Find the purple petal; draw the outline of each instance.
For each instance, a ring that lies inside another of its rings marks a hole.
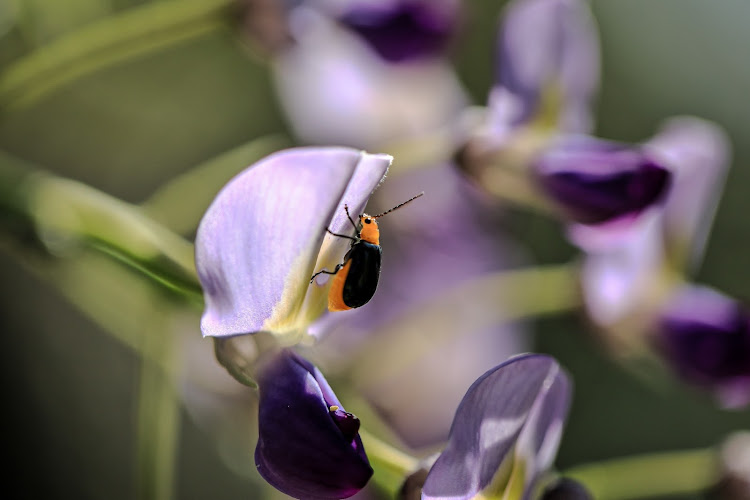
[[[672,255],[694,268],[701,261],[713,218],[715,214],[729,165],[730,147],[726,133],[714,124],[697,118],[687,117],[676,117],[667,121],[655,137],[646,144],[647,151],[662,164],[667,165],[674,174],[673,186],[665,207],[664,222],[667,242]]]
[[[543,191],[558,204],[570,218],[579,223],[594,225],[620,219],[633,218],[663,199],[669,187],[671,175],[669,171],[657,163],[638,148],[587,137],[564,138],[536,159],[534,173]]]
[[[514,126],[527,122],[540,112],[545,93],[550,92],[561,100],[557,125],[562,131],[570,133],[589,133],[591,126],[590,105],[599,84],[599,49],[596,28],[586,2],[579,0],[516,0],[507,6],[498,41],[499,77],[491,99],[493,111],[502,115],[509,125]]]
[[[342,23],[360,35],[385,60],[391,62],[399,62],[438,56],[445,50],[448,42],[455,33],[458,23],[460,5],[457,1],[419,0],[398,0],[390,2],[355,2],[349,5],[340,19]]]
[[[519,452],[530,472],[525,479],[526,490],[542,468],[547,466],[557,449],[570,395],[570,385],[568,378],[553,358],[543,355],[524,355],[513,358],[483,375],[470,388],[457,410],[448,444],[431,469],[423,490],[423,499],[471,499],[491,484],[499,468],[513,458],[514,447],[518,446]]]
[[[689,382],[715,389],[722,395],[731,396],[731,400],[724,401],[730,405],[750,403],[750,317],[747,310],[739,303],[710,288],[693,286],[682,289],[666,306],[658,326],[658,346],[679,375]]]
[[[259,435],[255,458],[258,471],[265,480],[284,493],[297,498],[324,499],[348,498],[365,486],[373,472],[354,424],[355,417],[347,414],[320,372],[307,361],[289,350],[283,350],[262,370],[258,379],[260,395],[259,404]]]
[[[322,312],[318,295],[325,295],[323,290],[308,285],[321,251],[326,228],[347,202],[354,207],[362,207],[387,170],[391,158],[384,155],[371,155],[346,148],[299,148],[276,153],[246,169],[225,186],[204,215],[196,235],[196,267],[203,287],[206,306],[201,323],[202,334],[210,336],[225,336],[267,330],[277,332],[299,331]],[[324,252],[330,261],[332,252]]]

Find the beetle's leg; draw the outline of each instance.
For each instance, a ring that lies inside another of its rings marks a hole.
[[[311,277],[310,282],[311,284],[315,278],[316,277],[321,274],[325,274],[334,275],[345,265],[343,263],[339,263],[341,264],[336,265],[333,271],[329,271],[325,269],[322,270],[316,273]]]
[[[326,231],[330,234],[334,236],[348,239],[354,242],[358,241],[356,238],[346,235],[335,233],[331,231],[331,230],[327,228]]]
[[[355,230],[356,232],[358,229],[357,224],[355,224],[355,223],[351,217],[348,210],[348,206],[346,203],[344,206],[345,212],[348,218]]]

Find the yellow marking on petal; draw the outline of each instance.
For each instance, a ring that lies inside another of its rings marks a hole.
[[[549,83],[541,90],[540,98],[535,115],[532,117],[528,126],[532,128],[538,128],[544,130],[557,130],[558,128],[563,106],[563,97],[560,84],[555,83]]]
[[[329,411],[332,412],[334,412],[340,409],[340,407],[336,405],[333,405],[329,407]]]
[[[290,268],[285,280],[285,285],[280,299],[274,308],[270,317],[264,322],[262,330],[272,332],[281,343],[290,345],[298,343],[304,335],[309,324],[323,312],[324,306],[315,311],[309,311],[304,306],[307,296],[311,293],[315,294],[317,288],[322,295],[323,299],[327,298],[327,293],[320,291],[320,287],[309,287],[309,280],[312,273],[313,264],[317,258],[318,251],[317,242],[319,236],[315,235],[306,247],[310,249],[297,257]]]

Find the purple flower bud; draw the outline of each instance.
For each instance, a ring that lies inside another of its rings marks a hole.
[[[588,137],[573,137],[562,140],[538,157],[534,167],[534,172],[543,191],[559,205],[572,220],[584,224],[599,224],[623,218],[632,218],[661,201],[669,188],[671,176],[669,171],[651,159],[639,148]]]
[[[431,468],[423,489],[423,500],[454,499],[469,499],[481,495],[492,498],[502,498],[504,490],[529,492],[534,486],[538,477],[552,465],[561,438],[563,424],[567,413],[571,389],[569,379],[554,359],[548,356],[531,354],[514,357],[484,374],[470,387],[456,412],[447,446]],[[501,469],[511,472],[505,484],[498,484],[497,473]]]
[[[593,497],[589,491],[580,483],[574,480],[567,478],[561,478],[545,489],[540,500],[593,500]]]
[[[321,373],[310,363],[290,350],[283,350],[261,369],[258,379],[260,396],[259,405],[259,435],[255,455],[256,466],[262,477],[277,489],[293,497],[309,499],[338,499],[352,496],[366,485],[373,472],[358,434],[359,420],[353,415],[345,411]]]
[[[438,55],[443,51],[457,28],[458,2],[453,1],[419,0],[399,0],[390,2],[354,2],[340,18],[341,22],[360,35],[385,60],[391,62],[400,62]]]
[[[724,404],[728,406],[739,406],[750,402],[750,317],[747,310],[739,303],[711,288],[694,286],[684,288],[667,304],[659,323],[657,342],[659,347],[678,374],[688,381],[715,390]]]

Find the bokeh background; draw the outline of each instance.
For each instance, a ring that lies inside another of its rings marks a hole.
[[[5,233],[0,256],[0,326],[3,409],[0,415],[7,466],[3,467],[4,482],[21,492],[19,498],[129,499],[143,496],[136,485],[148,482],[148,470],[136,465],[145,439],[137,425],[143,418],[164,418],[164,434],[153,439],[174,440],[177,458],[174,499],[261,498],[252,462],[227,461],[212,430],[182,406],[160,413],[158,397],[148,404],[139,388],[160,372],[148,369],[141,353],[162,353],[174,344],[129,337],[127,332],[183,331],[196,338],[194,349],[210,360],[212,347],[200,342],[195,315],[177,313],[171,299],[151,290],[140,276],[101,256],[77,256],[75,265],[58,266],[55,259],[28,255],[17,234]],[[117,48],[83,68],[69,61],[19,85],[8,77],[30,57],[46,51],[54,58],[76,49],[69,38],[86,30],[94,37],[179,14],[179,0],[0,0],[0,161],[31,165],[83,182],[131,203],[142,203],[171,178],[258,138],[288,133],[265,63],[247,42],[239,5],[219,9],[199,22],[189,21],[165,34],[145,29],[138,46],[107,61]],[[665,117],[690,113],[716,122],[727,130],[733,145],[732,165],[698,280],[744,300],[750,298],[750,198],[749,193],[750,63],[748,59],[750,4],[743,0],[593,0],[592,5],[602,40],[603,80],[597,112],[597,136],[635,142],[649,137]],[[537,321],[536,350],[552,353],[573,374],[576,394],[557,463],[562,468],[585,462],[643,452],[708,446],[719,442],[729,431],[750,427],[750,412],[719,410],[710,396],[668,381],[655,388],[611,361],[575,314]],[[498,13],[505,2],[468,0],[466,26],[451,55],[461,78],[476,104],[484,104],[493,76],[493,49]],[[540,263],[564,262],[574,255],[557,222],[521,211],[509,214],[508,229]],[[249,159],[278,145],[272,139],[238,154]],[[80,304],[97,297],[100,316],[83,313]],[[122,335],[113,335],[100,326],[114,320],[123,321]],[[243,413],[233,420],[241,428]],[[211,371],[206,380],[222,376]],[[62,246],[58,252],[77,252]]]

